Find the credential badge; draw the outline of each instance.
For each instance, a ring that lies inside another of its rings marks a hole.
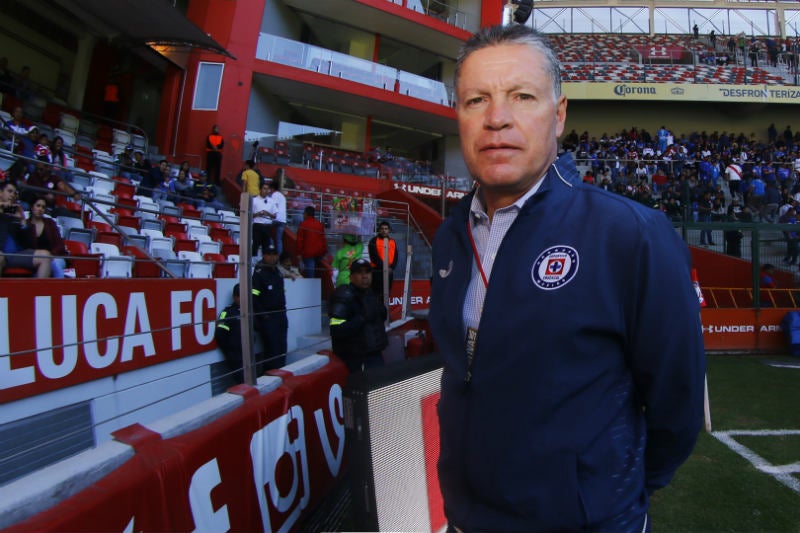
[[[531,275],[533,282],[540,288],[546,290],[552,290],[557,289],[563,286],[573,279],[578,270],[579,262],[578,252],[572,247],[561,245],[557,245],[544,250],[537,258],[532,266]]]

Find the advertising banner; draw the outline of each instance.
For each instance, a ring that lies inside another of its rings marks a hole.
[[[0,404],[206,351],[215,347],[214,324],[216,309],[215,284],[213,280],[120,279],[113,283],[99,280],[50,280],[46,283],[0,284]]]
[[[347,375],[345,364],[334,358],[325,367],[305,376],[283,376],[285,385],[266,395],[248,395],[241,407],[195,430],[173,438],[163,439],[157,434],[138,445],[132,442],[137,454],[132,459],[98,482],[44,512],[4,530],[9,532],[104,531],[108,532],[161,531],[219,531],[282,532],[298,531],[304,519],[328,494],[344,470],[344,422],[342,387]]]
[[[789,309],[773,309],[765,308],[758,311],[754,309],[716,309],[702,308],[701,314],[704,342],[707,351],[731,351],[777,353],[782,353],[786,351],[786,341],[780,325],[782,319]]]
[[[701,84],[606,82],[565,82],[562,86],[563,92],[569,99],[635,101],[658,101],[665,100],[677,102],[686,101],[741,102],[800,104],[800,87],[761,85],[731,85],[707,83]]]

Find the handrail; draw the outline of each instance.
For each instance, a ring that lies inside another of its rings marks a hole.
[[[753,308],[755,289],[748,287],[709,287],[703,286],[702,291],[709,308],[714,309],[739,308]],[[781,308],[800,308],[800,289],[794,288],[790,289],[774,288],[760,288],[760,294],[762,307]],[[737,293],[741,293],[741,298],[737,297]],[[782,305],[788,303],[792,305]]]

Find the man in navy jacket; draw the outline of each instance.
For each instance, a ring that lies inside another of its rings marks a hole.
[[[669,482],[677,468],[690,455],[703,421],[704,356],[698,302],[690,277],[690,254],[662,213],[582,182],[570,153],[557,158],[557,139],[564,129],[567,103],[560,89],[559,64],[545,37],[524,26],[483,28],[466,43],[456,66],[457,115],[464,158],[479,187],[455,208],[435,236],[430,324],[444,361],[439,408],[441,435],[439,479],[451,531],[475,532],[594,531],[648,531],[648,495]]]

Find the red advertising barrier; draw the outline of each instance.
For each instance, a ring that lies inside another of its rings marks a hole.
[[[430,295],[431,289],[429,280],[412,280],[411,285],[408,309],[409,313],[416,310],[428,309],[430,304]],[[389,300],[389,311],[391,320],[396,320],[401,318],[402,312],[404,283],[400,280],[396,280],[393,284]]]
[[[306,516],[329,492],[344,470],[344,420],[342,389],[348,370],[338,359],[332,358],[326,366],[306,376],[283,375],[284,385],[266,395],[247,394],[242,406],[193,431],[168,439],[139,426],[118,431],[118,438],[134,446],[137,455],[103,479],[52,508],[4,530],[10,532],[37,531],[247,531],[252,532],[297,531]]]
[[[781,320],[790,309],[778,309],[764,308],[760,310],[750,309],[718,309],[702,308],[701,314],[704,342],[706,351],[731,351],[777,353],[782,353],[787,350],[786,341],[780,326]]]
[[[0,403],[8,402],[214,349],[214,323],[216,311],[215,285],[213,280],[179,279],[138,279],[109,281],[105,280],[49,280],[46,284],[29,281],[0,284],[0,357]]]

